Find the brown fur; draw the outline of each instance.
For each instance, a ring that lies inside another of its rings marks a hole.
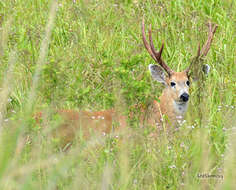
[[[72,142],[76,136],[82,134],[83,139],[87,139],[94,135],[102,135],[104,136],[112,132],[118,132],[121,128],[126,125],[125,122],[125,118],[124,116],[118,117],[114,110],[110,109],[112,110],[99,111],[95,112],[84,111],[66,110],[59,110],[55,112],[57,113],[62,120],[59,124],[59,126],[54,129],[52,133],[54,137],[59,137],[63,147],[64,146],[68,144]],[[35,116],[35,119],[37,123],[41,125],[42,123],[41,121],[44,117],[42,112],[38,112]],[[117,128],[118,127],[114,125],[114,120],[118,121],[118,125],[122,127]]]

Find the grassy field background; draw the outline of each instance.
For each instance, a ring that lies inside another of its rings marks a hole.
[[[183,0],[170,1],[158,0],[149,1],[133,0],[70,0],[58,1],[36,0],[2,0],[0,4],[0,82],[1,86],[0,97],[0,190],[28,189],[160,189],[236,189],[236,124],[235,104],[236,82],[236,64],[235,60],[236,46],[236,2],[232,0],[195,0],[191,1]],[[140,128],[137,122],[129,122],[132,136],[118,143],[117,137],[105,137],[101,139],[94,139],[74,144],[69,152],[65,153],[55,146],[58,139],[48,138],[51,128],[56,126],[60,119],[56,116],[46,121],[48,128],[38,127],[33,118],[33,114],[43,110],[47,112],[58,109],[91,110],[102,110],[116,107],[126,112],[133,104],[147,104],[161,94],[162,87],[151,79],[148,66],[153,61],[144,48],[141,38],[141,22],[144,15],[146,25],[152,24],[154,42],[158,48],[164,40],[165,46],[163,57],[170,67],[177,71],[183,70],[189,65],[192,57],[196,55],[198,43],[203,44],[207,38],[207,23],[211,21],[219,26],[209,53],[205,62],[212,67],[201,91],[201,103],[197,97],[200,81],[191,86],[191,101],[185,122],[170,140],[164,135],[156,140],[149,139],[148,135],[150,131],[149,127]],[[200,177],[199,174],[216,175],[219,177]]]

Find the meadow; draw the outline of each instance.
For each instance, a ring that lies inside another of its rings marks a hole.
[[[236,189],[236,114],[235,110],[236,78],[236,2],[232,0],[153,0],[147,1],[135,0],[9,0],[1,0],[0,5],[0,151],[0,190],[60,189],[103,189],[123,190],[128,189],[140,190],[153,189]],[[147,65],[155,63],[145,50],[141,36],[141,23],[144,16],[147,27],[151,23],[153,30],[153,37],[156,47],[160,47],[162,40],[165,44],[163,58],[170,67],[177,71],[185,69],[197,52],[198,43],[203,44],[207,38],[207,28],[206,24],[210,21],[218,25],[211,48],[205,61],[211,68],[209,75],[202,81],[197,81],[191,85],[191,97],[186,119],[170,139],[164,134],[157,139],[148,138],[153,128],[146,126],[140,127],[138,117],[130,121],[127,127],[132,134],[121,141],[114,135],[108,135],[103,138],[75,141],[69,151],[65,152],[58,147],[58,138],[50,138],[50,131],[60,123],[60,118],[50,113],[58,109],[89,110],[93,111],[114,108],[120,110],[121,114],[128,114],[132,106],[138,104],[147,105],[161,94],[163,87],[152,79]],[[44,125],[37,125],[33,115],[39,111],[49,113],[50,117],[44,119]]]

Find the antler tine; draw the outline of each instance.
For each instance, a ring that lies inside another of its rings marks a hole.
[[[156,52],[155,48],[154,47],[151,35],[151,28],[150,26],[149,35],[149,39],[150,43],[149,45],[146,39],[145,32],[144,19],[143,17],[142,24],[142,37],[144,45],[147,50],[153,59],[167,72],[169,76],[171,75],[172,71],[164,62],[161,58],[161,56],[164,46],[163,42],[159,52]]]
[[[148,52],[155,61],[157,62],[156,58],[151,49],[146,39],[145,34],[144,17],[143,19],[142,22],[142,37],[144,45]]]
[[[218,26],[216,23],[212,29],[212,24],[210,21],[208,26],[209,28],[208,38],[201,51],[200,47],[200,43],[198,46],[198,49],[197,56],[195,57],[190,65],[185,71],[188,73],[193,64],[199,60],[200,60],[208,54],[211,44],[213,40],[213,37],[215,33]]]
[[[157,62],[162,66],[160,67],[163,67],[168,74],[170,76],[173,71],[168,67],[162,59],[161,57],[164,46],[164,43],[162,43],[162,45],[158,53],[156,50],[155,50],[153,42],[151,33],[152,33],[151,29],[151,25],[150,24],[149,33],[149,38],[151,49],[156,58]]]
[[[218,26],[219,25],[215,25],[212,31],[212,23],[209,23],[209,30],[208,39],[204,46],[203,47],[201,52],[202,56],[206,56],[210,48],[210,46],[212,42],[214,34],[215,33]]]

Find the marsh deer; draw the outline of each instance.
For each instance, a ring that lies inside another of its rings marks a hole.
[[[194,64],[198,64],[207,54],[210,48],[217,25],[213,26],[209,22],[209,28],[208,39],[201,50],[199,44],[198,48],[197,55],[187,69],[180,72],[176,72],[169,68],[162,58],[162,54],[164,46],[163,42],[159,51],[156,51],[153,44],[151,26],[149,30],[149,44],[146,39],[145,34],[144,19],[142,22],[142,37],[145,48],[153,59],[158,65],[149,64],[149,69],[153,79],[165,85],[165,88],[159,98],[159,102],[154,100],[148,110],[140,109],[141,113],[140,121],[142,123],[144,119],[146,124],[156,126],[162,126],[164,117],[168,126],[175,126],[179,119],[183,118],[188,106],[188,104],[190,97],[189,93],[190,81],[190,71]],[[123,115],[112,109],[111,110],[92,112],[84,111],[62,110],[56,112],[63,118],[61,125],[57,128],[56,132],[63,140],[64,144],[71,142],[74,138],[77,131],[80,129],[85,137],[90,136],[91,133],[98,132],[104,135],[113,131],[114,120],[122,128],[126,126],[126,116]],[[42,113],[37,114],[37,120],[42,117]],[[206,65],[204,71],[207,72],[208,68]]]
[[[153,79],[165,85],[165,89],[163,90],[162,94],[159,98],[159,102],[153,100],[152,111],[147,122],[153,125],[162,126],[163,121],[165,115],[167,126],[176,126],[177,122],[182,120],[187,109],[190,96],[189,94],[190,80],[190,71],[195,63],[195,67],[200,67],[200,65],[196,65],[200,63],[204,58],[207,54],[210,48],[213,38],[215,32],[217,28],[217,25],[213,26],[209,22],[209,29],[208,38],[201,51],[199,43],[197,55],[187,69],[183,70],[185,71],[177,72],[173,71],[163,60],[161,56],[164,48],[164,43],[162,43],[160,50],[156,51],[153,44],[151,26],[149,30],[149,44],[146,39],[145,34],[144,19],[142,22],[142,37],[144,45],[146,49],[150,55],[158,65],[149,64],[149,69],[151,73]],[[209,69],[209,65],[203,65],[203,72],[208,73]]]

